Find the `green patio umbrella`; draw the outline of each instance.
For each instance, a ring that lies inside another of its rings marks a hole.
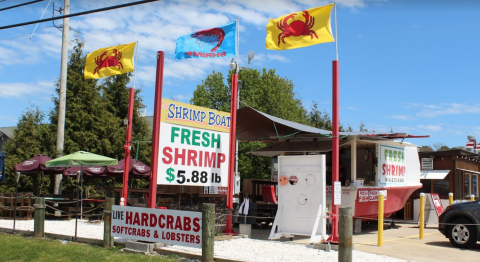
[[[77,152],[64,156],[51,160],[46,162],[46,167],[67,167],[88,166],[105,166],[116,165],[118,164],[118,160],[88,152],[82,151],[77,151]]]
[[[82,151],[77,151],[77,152],[64,156],[51,160],[46,162],[45,167],[75,167],[79,166],[81,171],[83,166],[103,166],[118,165],[118,160],[88,152]],[[75,241],[77,238],[77,232],[78,210],[78,189],[77,191],[77,204],[75,232]],[[82,201],[81,209],[82,209],[81,213],[83,217],[83,179],[81,188],[82,190],[82,196],[81,203]]]

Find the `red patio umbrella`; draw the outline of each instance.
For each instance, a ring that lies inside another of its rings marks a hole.
[[[148,178],[150,175],[150,167],[143,163],[135,159],[131,158],[130,160],[129,171],[129,177],[136,178]],[[114,166],[107,166],[106,168],[106,172],[107,176],[122,177],[124,172],[125,163],[125,159],[121,159],[123,160],[118,161],[118,165]]]
[[[24,161],[16,165],[14,169],[16,173],[32,175],[41,174],[40,184],[40,193],[42,189],[43,174],[48,175],[53,175],[60,174],[66,169],[62,167],[52,168],[46,168],[46,162],[53,159],[43,154],[39,154],[39,155]],[[17,182],[18,184],[19,175],[17,178]]]
[[[51,160],[53,159],[43,154],[39,154],[39,155],[15,165],[15,170],[16,172],[20,172],[23,174],[37,174],[43,171],[44,175],[54,175],[62,173],[62,172],[66,169],[62,167],[56,168],[47,168],[45,165],[46,162]]]

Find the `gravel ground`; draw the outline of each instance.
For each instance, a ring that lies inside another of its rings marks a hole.
[[[216,257],[246,261],[256,262],[285,261],[338,261],[338,253],[335,251],[327,252],[312,248],[311,245],[297,244],[293,243],[243,238],[223,241],[215,241],[214,252]],[[81,237],[97,239],[103,239],[103,222],[89,222],[85,220],[78,220],[78,227],[77,236]],[[75,232],[75,219],[68,221],[45,220],[45,232],[74,236]],[[397,262],[406,261],[394,258],[353,250],[353,261],[358,262]],[[34,231],[34,220],[22,220],[16,222],[16,229]],[[170,246],[168,249],[181,251],[191,253],[201,254],[201,249],[178,246]],[[0,220],[0,228],[13,228],[13,220]],[[125,242],[127,239],[115,238],[116,241]]]

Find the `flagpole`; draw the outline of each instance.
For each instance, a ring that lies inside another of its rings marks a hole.
[[[238,87],[239,57],[239,22],[240,18],[238,17],[236,21],[236,59],[236,67],[234,72],[232,75],[231,101],[230,132],[229,151],[230,149],[229,162],[228,180],[227,193],[227,198],[226,207],[227,209],[226,226],[222,233],[227,234],[234,234],[233,227],[233,222],[232,218],[233,214],[233,199],[234,189],[233,191],[234,184],[235,172],[238,172],[236,165],[237,157],[238,143],[236,140],[236,116],[238,104]]]
[[[136,47],[135,53],[134,68],[134,79],[133,88],[136,88],[136,67],[138,55],[138,41],[136,41],[136,44],[135,49]]]
[[[335,33],[335,44],[336,56],[336,60],[338,60],[338,45],[337,28],[337,21],[336,8],[336,4],[334,1],[334,17]]]
[[[135,89],[136,69],[138,45],[138,40],[135,47],[135,54],[136,56],[134,62],[134,82],[133,87],[129,89],[129,97],[127,117],[126,138],[124,149],[125,150],[124,157],[124,171],[123,175],[122,194],[123,202],[125,206],[127,206],[128,190],[128,185],[130,166],[131,144],[131,139],[133,120],[134,99]]]
[[[332,61],[332,185],[334,194],[336,194],[335,185],[339,180],[339,70],[337,36],[336,11],[336,3],[334,3],[335,25],[336,60]],[[332,197],[332,228],[331,233],[330,242],[334,243],[338,243],[338,220],[339,206],[335,202],[336,196]],[[341,189],[339,193],[341,194]]]
[[[236,58],[237,62],[236,73],[237,75],[239,71],[239,23],[240,19],[241,18],[237,17],[236,26]]]
[[[161,108],[163,88],[164,62],[164,58],[165,54],[164,51],[158,51],[157,54],[156,81],[155,79],[154,117],[153,122],[151,160],[151,168],[149,188],[148,208],[156,208],[157,184],[157,178],[159,147],[161,116]]]

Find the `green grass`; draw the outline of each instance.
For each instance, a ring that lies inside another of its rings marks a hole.
[[[86,261],[90,262],[97,261],[113,261],[117,262],[128,261],[157,261],[168,262],[179,261],[174,257],[153,256],[120,252],[118,247],[106,249],[98,246],[73,242],[69,242],[47,239],[36,239],[15,234],[0,233],[0,261],[7,261],[11,262],[24,261],[53,262],[51,261]]]

